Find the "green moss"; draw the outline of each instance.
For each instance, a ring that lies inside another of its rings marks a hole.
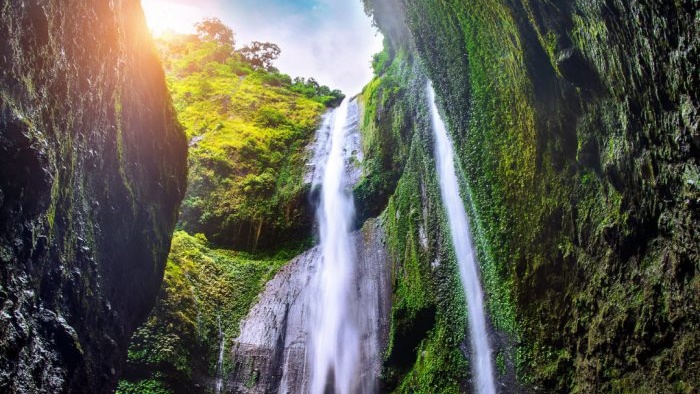
[[[431,175],[422,171],[433,169],[423,150],[415,146],[407,167],[383,216],[387,231],[387,242],[392,260],[393,299],[390,342],[386,352],[384,379],[386,387],[397,392],[451,393],[460,391],[461,383],[468,374],[469,368],[460,348],[466,333],[466,310],[453,254],[450,247],[448,238],[441,238],[436,235],[445,231],[446,221],[441,211],[424,212],[423,195],[437,196],[437,182],[422,177]]]
[[[125,156],[124,145],[122,107],[121,91],[116,90],[114,96],[114,102],[113,106],[114,110],[116,133],[115,137],[117,146],[117,158],[119,162],[119,173],[121,180],[129,195],[132,202],[131,210],[133,215],[137,212],[136,201],[136,196],[135,196],[131,178],[127,172],[126,168],[129,164]]]
[[[506,357],[503,352],[498,352],[496,355],[495,360],[495,364],[498,374],[502,376],[506,374]]]
[[[220,344],[219,327],[223,333],[225,343],[229,344],[238,334],[240,320],[244,317],[264,285],[289,258],[293,251],[266,257],[256,257],[245,253],[209,248],[206,238],[203,234],[191,236],[181,230],[174,234],[163,285],[156,307],[144,325],[137,330],[129,348],[127,376],[139,376],[146,372],[150,375],[147,382],[155,382],[172,390],[176,387],[193,387],[195,375],[214,376]],[[133,381],[123,383],[124,387],[132,387],[143,382],[133,377]],[[130,374],[129,369],[140,372]]]
[[[387,10],[400,11],[410,32],[410,41],[398,34],[390,38],[409,49],[413,42],[434,85],[457,151],[485,287],[490,315],[495,326],[513,337],[519,348],[503,356],[518,361],[520,381],[554,392],[660,391],[691,390],[697,377],[697,356],[689,356],[683,369],[675,367],[688,353],[700,322],[685,306],[697,301],[697,232],[690,228],[698,224],[695,180],[697,143],[691,142],[689,116],[698,110],[687,81],[695,81],[693,55],[697,52],[698,40],[687,38],[698,30],[690,1],[662,5],[642,0],[629,7],[593,1],[576,1],[566,6],[545,1],[470,1],[444,0],[404,1],[394,8],[369,0],[366,9],[384,13],[374,18],[385,32],[394,33],[396,25],[387,22]],[[666,32],[662,40],[654,31]]]
[[[292,81],[290,77],[272,70],[254,70],[236,53],[224,52],[218,43],[189,36],[175,36],[158,43],[165,68],[169,87],[178,118],[190,140],[189,165],[189,186],[182,209],[181,227],[192,233],[204,232],[211,241],[223,246],[252,251],[269,248],[288,242],[298,242],[309,233],[312,217],[304,198],[309,188],[303,183],[304,165],[307,154],[304,148],[311,140],[327,105],[337,105],[343,94],[317,84],[313,79]]]
[[[428,338],[422,342],[417,351],[418,357],[415,364],[395,392],[400,393],[462,393],[461,382],[468,376],[469,367],[463,355],[459,350],[459,341],[463,338],[455,338],[451,335],[448,321],[438,321],[436,332],[431,332]]]
[[[363,177],[356,186],[354,192],[357,203],[360,219],[377,216],[386,205],[389,197],[394,191],[407,159],[411,143],[413,128],[412,122],[419,99],[407,86],[406,82],[423,74],[405,50],[393,50],[387,41],[387,46],[380,54],[375,55],[375,59],[381,59],[382,66],[377,69],[381,71],[363,90],[359,98],[362,110],[361,121],[361,128],[364,157],[363,164]]]
[[[469,373],[469,367],[461,349],[466,335],[466,309],[449,237],[446,219],[441,207],[431,145],[432,136],[428,117],[424,75],[420,66],[405,48],[387,41],[385,50],[374,58],[383,65],[375,68],[379,75],[363,90],[360,100],[363,106],[362,130],[365,147],[364,178],[354,191],[361,203],[373,204],[369,211],[383,211],[381,217],[386,229],[392,276],[393,299],[389,341],[386,351],[382,379],[382,390],[388,392],[460,392]],[[370,200],[362,200],[365,195],[375,196]],[[383,193],[386,198],[375,198]]]
[[[173,391],[163,384],[157,377],[153,379],[146,379],[135,382],[131,382],[124,380],[120,381],[116,390],[116,394],[171,394]]]

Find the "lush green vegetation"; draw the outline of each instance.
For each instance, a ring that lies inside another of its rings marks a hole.
[[[239,324],[266,283],[292,256],[292,251],[268,257],[254,256],[241,252],[211,248],[202,233],[193,237],[182,231],[177,231],[174,236],[163,283],[158,303],[145,324],[139,328],[132,340],[129,352],[128,381],[123,381],[118,392],[127,393],[160,392],[157,390],[168,390],[172,392],[183,392],[183,388],[193,388],[195,383],[193,373],[203,373],[207,376],[216,376],[217,360],[222,340],[228,349],[233,339],[238,335]]]
[[[236,51],[234,33],[215,18],[197,24],[198,34],[165,37],[157,40],[174,106],[190,142],[188,189],[182,208],[180,230],[175,233],[158,302],[147,321],[133,337],[129,350],[125,378],[119,385],[118,393],[206,392],[217,372],[217,362],[222,339],[227,349],[238,334],[239,324],[266,283],[281,266],[307,245],[311,235],[312,212],[307,211],[307,189],[302,180],[307,147],[327,107],[340,104],[343,94],[320,85],[313,79],[292,78],[278,72],[271,64],[281,51],[275,44],[255,42]],[[224,370],[230,367],[226,356]]]
[[[24,3],[1,1],[0,10],[0,194],[0,393],[74,393],[107,392],[117,384],[126,351],[126,344],[137,325],[142,323],[152,308],[158,293],[171,238],[186,185],[187,142],[170,103],[161,65],[147,38],[147,29],[137,3],[83,2],[68,3],[59,1]]]
[[[237,51],[233,49],[233,33],[219,22],[211,20],[199,25],[199,35],[170,36],[157,41],[175,108],[190,141],[189,187],[182,209],[181,226],[191,233],[204,233],[213,243],[238,249],[253,250],[299,239],[309,233],[311,214],[307,211],[306,188],[302,180],[307,146],[326,107],[339,104],[343,97],[342,93],[319,85],[313,78],[292,80],[289,76],[278,72],[271,63],[280,52],[275,44],[256,42]]]
[[[690,0],[661,5],[651,1],[635,2],[633,16],[625,6],[577,0],[564,8],[547,1],[462,1],[454,0],[364,1],[387,35],[398,45],[414,45],[438,93],[464,175],[491,317],[495,327],[519,344],[516,351],[506,344],[495,357],[500,370],[507,370],[516,358],[520,383],[554,392],[692,392],[697,389],[699,314],[687,306],[698,302],[697,258],[698,254],[697,211],[697,192],[689,174],[697,174],[697,145],[685,130],[695,130],[688,115],[698,110],[689,103],[695,94],[687,81],[694,81],[692,53],[697,53],[698,41],[687,35],[698,33]],[[673,40],[671,44],[649,32],[663,28]],[[406,32],[400,28],[404,16]],[[685,49],[676,51],[675,42]]]
[[[399,82],[409,80],[415,71],[406,53],[394,54],[387,42],[386,49],[375,55],[372,63],[376,76],[363,90],[360,100],[362,111],[361,129],[364,156],[363,167],[363,175],[354,192],[358,208],[358,215],[361,219],[378,216],[386,206],[389,196],[394,192],[399,178],[403,171],[415,125],[411,121],[412,106],[416,97],[412,98],[406,94],[408,89]],[[400,56],[397,60],[393,61],[394,56]]]
[[[387,36],[386,49],[372,59],[376,77],[361,93],[365,175],[354,190],[361,219],[380,214],[387,233],[393,285],[390,339],[385,355],[381,389],[396,392],[461,392],[469,385],[467,318],[438,191],[425,93],[426,75],[432,79],[456,149],[463,194],[470,216],[493,328],[494,356],[500,382],[555,392],[697,392],[700,333],[698,259],[700,252],[698,181],[697,94],[687,87],[698,85],[692,64],[698,47],[697,28],[684,12],[690,1],[660,6],[644,0],[635,3],[639,10],[627,20],[618,4],[575,1],[566,10],[546,1],[364,0]],[[254,250],[259,238],[279,240],[304,222],[299,148],[306,143],[325,105],[335,105],[339,96],[311,80],[291,80],[271,67],[278,48],[257,42],[237,53],[229,49],[234,37],[216,30],[193,37],[181,37],[165,45],[173,97],[192,142],[192,184],[185,206],[183,226],[204,233],[217,243],[233,243]],[[672,30],[683,50],[677,50],[648,34],[661,28]],[[193,369],[190,357],[172,354],[172,370],[185,377]],[[158,391],[161,378],[128,383],[144,385]],[[659,80],[654,85],[643,82],[651,77]],[[277,267],[274,259],[261,266]],[[143,355],[134,347],[133,359]]]
[[[431,143],[432,138],[425,91],[426,81],[423,70],[408,48],[386,41],[384,51],[374,56],[375,79],[364,88],[360,98],[363,110],[362,130],[365,153],[365,176],[355,189],[361,212],[369,215],[383,210],[382,220],[386,229],[392,276],[392,309],[389,342],[384,355],[384,369],[382,375],[382,392],[410,393],[460,392],[469,370],[467,362],[459,347],[466,335],[466,310],[449,237],[441,236],[448,231],[440,200]]]

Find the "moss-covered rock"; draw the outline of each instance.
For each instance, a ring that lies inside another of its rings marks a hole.
[[[126,355],[128,339],[152,308],[161,282],[170,239],[185,186],[186,143],[169,100],[164,75],[149,36],[138,1],[109,2],[105,1],[0,1],[0,219],[0,391],[19,393],[109,393],[115,386]]]
[[[310,142],[328,104],[336,104],[343,94],[317,84],[313,79],[305,80],[291,78],[272,69],[256,68],[227,44],[193,35],[175,35],[157,40],[178,117],[190,141],[188,189],[182,208],[181,227],[191,233],[204,233],[211,242],[224,247],[246,251],[266,250],[298,242],[309,236],[313,221],[313,213],[307,197],[309,186],[303,182],[307,153],[305,148]]]
[[[177,114],[190,141],[188,188],[183,204],[179,231],[175,234],[158,302],[145,324],[138,330],[131,343],[126,372],[118,388],[119,393],[167,392],[186,393],[214,391],[215,379],[231,372],[229,352],[232,340],[238,335],[239,324],[265,283],[286,262],[311,243],[313,214],[309,196],[310,186],[304,182],[307,155],[306,149],[328,105],[336,104],[342,93],[317,84],[314,80],[295,80],[272,69],[255,68],[228,45],[193,35],[178,35],[157,40]],[[223,364],[217,363],[225,347],[226,351]]]
[[[466,333],[466,312],[453,254],[441,205],[432,149],[432,134],[427,103],[425,74],[410,45],[387,40],[384,52],[375,56],[375,79],[363,89],[360,99],[363,104],[363,142],[365,146],[364,177],[354,190],[361,211],[367,216],[379,211],[385,227],[392,284],[392,308],[389,336],[382,375],[382,392],[460,392],[470,369],[461,349]]]
[[[138,329],[131,342],[125,375],[118,388],[120,394],[149,392],[144,387],[159,387],[173,393],[185,393],[213,391],[216,376],[223,376],[231,367],[229,353],[232,341],[239,333],[239,322],[246,314],[265,284],[283,264],[292,257],[292,253],[266,257],[254,257],[242,252],[210,248],[206,239],[202,234],[192,236],[182,231],[177,231],[174,236],[163,283],[157,304],[145,324]],[[225,351],[226,356],[222,364],[218,365],[220,353]]]
[[[365,1],[366,7],[395,45],[415,49],[435,86],[464,174],[492,323],[519,345],[509,356],[517,358],[520,378],[531,390],[587,392],[633,391],[692,392],[698,389],[700,317],[697,270],[700,266],[698,224],[698,129],[698,13],[695,1],[659,2],[647,1],[571,1],[560,3],[530,0],[498,1]],[[397,258],[410,263],[411,255],[399,251]],[[402,242],[410,243],[414,234],[400,234]],[[411,198],[399,189],[394,198]]]

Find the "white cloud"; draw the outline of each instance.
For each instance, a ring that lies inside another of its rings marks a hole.
[[[363,12],[361,0],[318,0],[314,5],[301,11],[292,11],[288,6],[275,9],[268,7],[237,7],[235,2],[228,6],[231,12],[221,18],[230,23],[237,35],[239,46],[253,40],[274,42],[281,47],[282,53],[275,65],[282,71],[293,76],[313,77],[320,83],[343,90],[347,94],[357,94],[372,77],[370,61],[373,54],[380,51],[382,47],[382,38],[371,25],[370,19]]]
[[[266,41],[278,44],[283,51],[275,66],[292,76],[313,77],[320,83],[343,90],[347,94],[357,94],[372,77],[370,62],[373,54],[382,50],[382,37],[371,25],[370,19],[364,14],[361,0],[143,0],[142,3],[152,29],[159,33],[169,28],[179,32],[191,32],[193,23],[207,17],[219,17],[236,32],[236,40],[239,47],[253,41]]]

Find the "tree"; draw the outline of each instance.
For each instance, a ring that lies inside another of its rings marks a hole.
[[[244,47],[239,52],[248,63],[256,69],[264,69],[270,72],[273,68],[272,64],[279,56],[281,52],[280,47],[273,43],[253,41],[251,44]]]
[[[306,81],[306,85],[313,88],[315,90],[313,91],[317,91],[319,89],[320,85],[313,77],[311,77]]]
[[[197,34],[201,40],[208,41],[216,41],[221,44],[233,48],[235,44],[234,33],[230,27],[226,26],[219,18],[207,18],[197,23],[196,22],[195,27]]]

